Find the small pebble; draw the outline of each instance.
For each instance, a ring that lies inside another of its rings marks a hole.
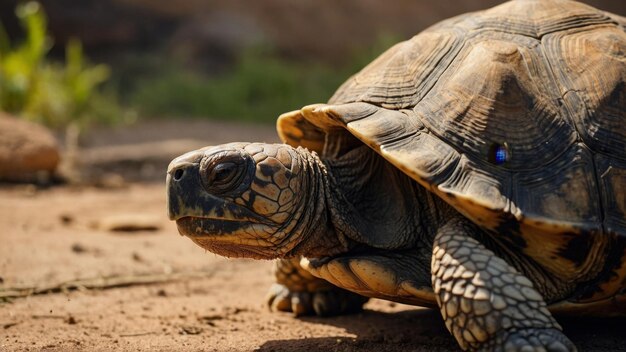
[[[72,252],[77,253],[84,253],[88,251],[86,247],[79,243],[74,243],[71,247]]]

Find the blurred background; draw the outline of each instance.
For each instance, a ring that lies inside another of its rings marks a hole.
[[[196,117],[229,120],[246,120],[272,123],[278,114],[312,102],[324,102],[339,84],[392,44],[408,38],[427,27],[447,17],[496,5],[498,0],[441,0],[437,1],[391,0],[383,2],[372,0],[303,0],[299,1],[279,0],[252,1],[240,0],[80,0],[42,0],[40,10],[28,5],[16,10],[19,0],[1,0],[0,5],[0,20],[4,28],[0,45],[3,55],[2,108],[18,115],[24,114],[50,125],[60,125],[73,118],[115,122],[127,122],[136,118],[173,117]],[[21,45],[30,46],[29,65],[45,66],[42,74],[22,87],[26,90],[7,97],[6,92],[21,85],[19,77],[42,67],[11,67],[6,52],[18,50]],[[59,98],[54,75],[74,76],[64,84],[74,85],[63,103],[40,101]],[[622,2],[610,0],[587,0],[590,5],[619,14],[626,11]]]
[[[182,153],[208,145],[237,141],[278,142],[273,123],[279,114],[313,103],[325,102],[340,84],[393,44],[406,39],[445,18],[494,6],[502,1],[490,0],[53,0],[30,1],[0,0],[0,330],[0,350],[100,350],[108,348],[119,350],[181,350],[181,346],[203,350],[212,345],[216,350],[336,350],[342,340],[368,351],[421,350],[449,350],[455,346],[435,311],[418,332],[412,328],[425,318],[419,313],[397,316],[384,314],[414,308],[373,300],[357,325],[341,318],[303,321],[269,314],[261,299],[271,282],[270,263],[231,261],[210,255],[177,234],[176,225],[166,218],[164,180],[168,161]],[[622,321],[613,328],[601,325],[594,330],[581,324],[576,342],[589,351],[624,345],[624,337],[616,332]],[[626,16],[623,0],[586,0],[589,5]],[[280,339],[296,341],[292,346]]]

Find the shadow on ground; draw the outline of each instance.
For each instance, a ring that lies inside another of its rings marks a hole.
[[[358,351],[362,350],[391,351],[452,351],[457,349],[456,344],[452,337],[447,331],[438,311],[426,309],[419,309],[407,311],[388,313],[367,310],[359,314],[330,318],[307,317],[301,319],[308,322],[331,325],[345,329],[347,333],[354,334],[354,338],[332,336],[321,338],[307,338],[288,340],[276,340],[268,341],[255,351],[262,352],[273,352],[302,350],[311,351]],[[626,318],[595,318],[559,317],[558,319],[566,333],[578,347],[580,351],[623,351],[622,347],[626,345],[626,334],[624,330],[626,323]]]
[[[358,314],[330,318],[306,317],[301,319],[311,323],[331,325],[345,329],[348,333],[356,336],[352,338],[332,336],[321,338],[306,338],[291,340],[273,340],[265,343],[255,351],[356,351],[360,350],[377,351],[449,351],[454,350],[456,344],[446,329],[438,311],[429,309],[417,309],[392,313],[387,313],[367,310]]]

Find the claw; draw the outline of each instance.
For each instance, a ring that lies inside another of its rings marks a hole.
[[[339,288],[330,289],[313,292],[299,291],[290,291],[286,286],[279,284],[275,284],[271,286],[266,299],[268,305],[272,311],[279,311],[292,312],[295,316],[299,316],[313,314],[320,316],[328,316],[355,312],[360,311],[367,298]]]

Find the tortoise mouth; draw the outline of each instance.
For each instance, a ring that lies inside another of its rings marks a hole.
[[[187,237],[199,246],[213,253],[223,256],[231,258],[273,259],[277,257],[274,244],[262,238],[258,237],[257,233],[269,232],[271,229],[266,225],[244,219],[207,218],[203,217],[186,216],[176,220],[176,222],[180,235]]]
[[[216,218],[189,216],[186,216],[175,220],[180,234],[187,237],[207,237],[214,238],[225,237],[232,234],[240,232],[241,230],[258,224],[247,219],[232,219]]]

